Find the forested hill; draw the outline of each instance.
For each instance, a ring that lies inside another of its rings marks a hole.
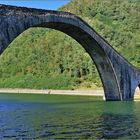
[[[66,35],[58,31],[40,28],[31,28],[19,36],[15,41],[11,43],[9,48],[0,56],[0,87],[24,88],[59,89],[89,88],[97,88],[102,86],[99,76],[95,67],[92,61],[88,55],[78,43]],[[67,5],[58,10],[71,12],[81,17],[87,22],[101,35],[118,51],[129,61],[136,66],[140,68],[140,0],[77,0],[73,0]]]

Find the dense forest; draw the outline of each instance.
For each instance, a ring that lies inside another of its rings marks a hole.
[[[26,88],[49,89],[67,89],[88,88],[92,88],[96,89],[102,87],[101,81],[95,66],[89,56],[85,51],[78,43],[68,36],[60,32],[51,29],[37,28],[30,28],[22,34],[11,43],[9,47],[0,57],[0,87],[17,88]],[[135,66],[140,68],[140,0],[115,0],[117,1],[109,0],[73,0],[69,3],[58,10],[71,12],[79,16],[87,22],[91,26],[101,35],[121,54],[130,62]]]

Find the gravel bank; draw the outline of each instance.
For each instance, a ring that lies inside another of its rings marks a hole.
[[[0,89],[0,93],[19,93],[23,94],[21,93],[32,94],[56,94],[60,95],[58,94],[63,95],[79,95],[83,96],[81,95],[86,96],[103,96],[104,94],[103,90],[44,90],[28,89]]]

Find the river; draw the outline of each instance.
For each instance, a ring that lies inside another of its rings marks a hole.
[[[87,96],[78,96],[56,95],[44,95],[22,94],[0,94],[0,139],[4,140],[27,139],[39,140],[54,139],[116,139],[140,139],[140,102],[125,101],[123,102],[107,102],[103,101],[101,97]]]

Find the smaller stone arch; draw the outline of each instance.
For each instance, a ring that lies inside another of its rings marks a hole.
[[[134,96],[134,100],[140,100],[140,82],[135,89]]]

